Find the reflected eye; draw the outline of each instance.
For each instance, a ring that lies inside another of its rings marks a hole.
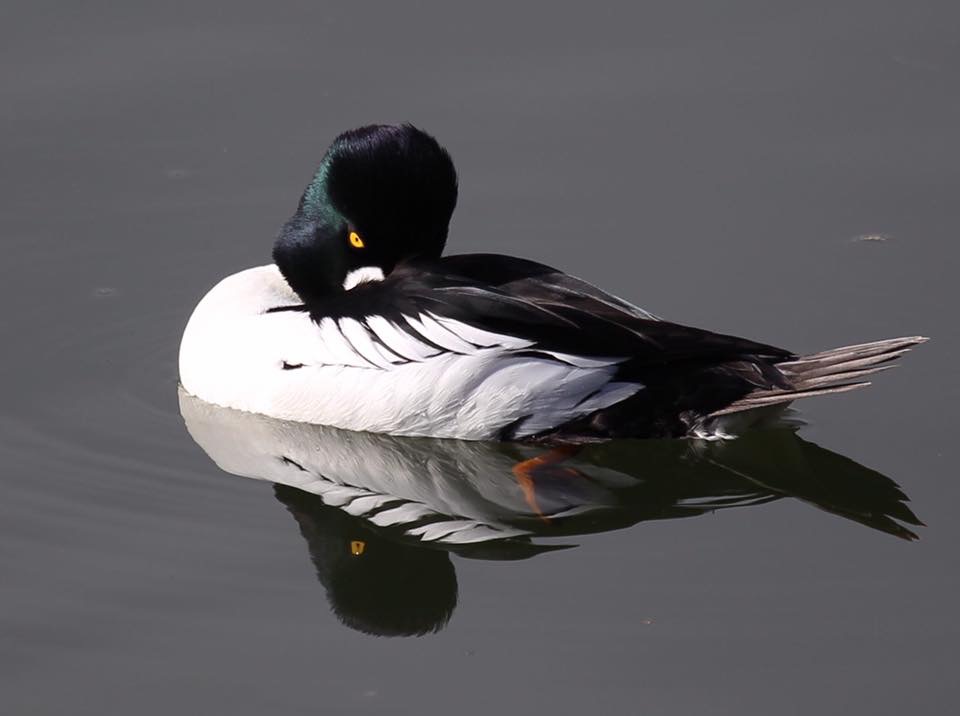
[[[350,542],[350,551],[353,556],[359,556],[363,554],[365,550],[366,546],[366,542],[359,540],[354,540]]]
[[[365,243],[357,232],[351,231],[349,234],[349,243],[355,248],[361,249],[365,247]]]

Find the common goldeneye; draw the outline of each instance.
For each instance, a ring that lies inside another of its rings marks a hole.
[[[433,137],[410,125],[374,125],[346,132],[335,139],[275,243],[272,264],[249,269],[223,279],[199,302],[185,330],[180,351],[180,379],[186,391],[210,403],[283,419],[395,435],[575,443],[621,437],[728,437],[801,397],[845,391],[869,384],[863,379],[926,338],[908,337],[840,348],[803,357],[777,347],[668,322],[559,270],[525,259],[489,254],[442,256],[458,192],[456,171],[449,155]]]

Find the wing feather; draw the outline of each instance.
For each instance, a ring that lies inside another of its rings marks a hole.
[[[404,361],[422,362],[444,354],[473,354],[480,350],[500,350],[506,354],[527,351],[583,369],[624,364],[634,369],[655,368],[678,363],[711,364],[752,357],[786,360],[794,354],[773,346],[664,321],[581,280],[534,262],[493,255],[463,255],[432,260],[415,260],[400,265],[382,281],[366,283],[308,307],[332,353],[349,365],[362,364],[387,369],[396,362],[389,355],[395,354]],[[344,331],[330,332],[329,317],[338,318]],[[369,334],[369,344],[359,329]]]
[[[371,315],[366,317],[367,326],[388,349],[409,361],[420,362],[437,355],[441,352],[436,347],[416,338],[408,332],[401,329],[392,321],[381,315]]]
[[[369,330],[354,318],[340,318],[338,322],[341,332],[357,353],[361,355],[368,362],[381,369],[390,369],[397,356],[392,359],[380,349],[373,339]]]
[[[319,325],[320,335],[325,352],[333,359],[328,362],[341,365],[366,368],[374,365],[358,352],[354,348],[347,340],[341,332],[337,322],[333,317],[323,318]]]
[[[431,343],[449,352],[466,355],[477,353],[478,346],[464,340],[429,316],[425,312],[417,317],[406,315],[402,316],[407,324],[415,331]]]

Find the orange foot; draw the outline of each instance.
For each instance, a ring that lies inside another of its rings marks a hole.
[[[525,500],[535,514],[543,521],[549,523],[551,518],[545,516],[539,506],[536,496],[535,478],[538,471],[554,466],[575,455],[581,450],[580,446],[569,445],[557,447],[542,455],[519,462],[513,466],[512,471],[524,495]],[[559,471],[572,477],[582,475],[579,471],[572,468],[564,468]]]

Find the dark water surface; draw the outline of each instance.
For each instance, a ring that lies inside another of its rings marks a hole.
[[[198,2],[161,4],[8,3],[0,32],[2,402],[0,408],[0,710],[3,714],[344,713],[944,714],[957,710],[960,594],[956,412],[958,402],[957,239],[960,222],[960,14],[954,3],[857,2],[776,10],[768,3],[592,5],[585,11],[483,4],[469,10],[434,2],[375,9],[364,4]],[[581,546],[507,562],[433,552],[455,569],[459,601],[445,630],[422,638],[374,638],[337,620],[282,490],[221,471],[189,437],[178,407],[176,358],[180,333],[195,302],[221,276],[268,260],[271,242],[331,138],[344,129],[373,121],[406,120],[431,130],[452,152],[462,179],[449,249],[514,253],[560,266],[668,318],[806,351],[903,334],[934,337],[865,392],[807,402],[801,437],[896,480],[926,525],[910,543],[791,498],[684,519],[653,519],[626,529],[553,541]]]

